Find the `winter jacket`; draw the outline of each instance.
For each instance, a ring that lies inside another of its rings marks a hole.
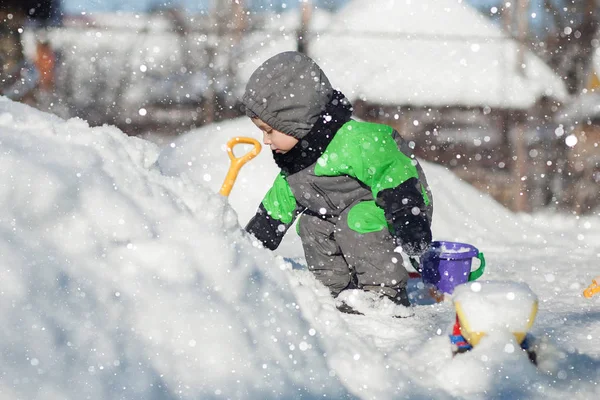
[[[389,229],[392,234],[399,238],[399,244],[407,245],[410,253],[425,249],[431,240],[430,225],[433,209],[432,196],[421,168],[416,159],[411,155],[409,147],[399,134],[389,126],[351,120],[344,124],[335,134],[331,142],[320,157],[313,164],[291,174],[283,172],[278,175],[273,185],[264,198],[256,214],[245,229],[253,234],[268,248],[276,249],[286,232],[300,213],[305,212],[324,217],[339,216],[346,208],[351,207],[347,222],[350,228],[359,233],[363,233]],[[413,234],[401,232],[412,229],[419,230]],[[403,243],[402,236],[409,238]]]

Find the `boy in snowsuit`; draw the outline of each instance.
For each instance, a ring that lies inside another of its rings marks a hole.
[[[276,163],[282,170],[245,229],[271,250],[276,249],[288,229],[299,215],[298,230],[303,246],[308,269],[329,289],[334,297],[344,290],[358,288],[379,293],[397,304],[410,306],[406,290],[408,276],[400,254],[393,252],[399,245],[408,256],[419,256],[431,243],[432,197],[421,168],[407,144],[395,130],[389,126],[351,120],[352,106],[341,92],[334,90],[321,69],[312,59],[298,52],[283,52],[267,60],[251,75],[242,99],[246,113],[263,133],[265,145],[270,145]],[[342,311],[353,312],[341,306]]]

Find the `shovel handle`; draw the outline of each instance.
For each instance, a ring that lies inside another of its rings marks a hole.
[[[587,287],[584,291],[583,293],[584,297],[589,298],[593,297],[595,294],[600,293],[600,286],[596,279],[599,279],[597,278],[593,280],[592,279],[592,284]]]
[[[219,192],[223,196],[227,197],[230,193],[240,170],[243,165],[258,155],[261,150],[261,144],[255,139],[247,137],[234,137],[227,142],[227,152],[230,159],[230,166],[224,181]],[[241,157],[234,157],[233,148],[238,144],[249,144],[254,146],[252,150]]]

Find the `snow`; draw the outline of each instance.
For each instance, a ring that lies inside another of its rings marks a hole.
[[[590,121],[596,121],[600,116],[600,93],[591,90],[590,92],[582,93],[572,102],[561,111],[558,116],[557,121],[569,127],[578,124],[586,124]]]
[[[452,300],[455,305],[459,303],[468,321],[468,325],[473,332],[490,332],[505,329],[509,332],[527,332],[529,328],[530,318],[534,309],[537,305],[538,301],[537,297],[524,282],[488,281],[476,281],[457,286],[452,295]]]
[[[488,19],[460,0],[375,0],[368,2],[353,0],[332,17],[328,30],[313,30],[317,37],[309,44],[309,55],[314,58],[336,85],[352,100],[360,99],[383,105],[500,107],[504,108],[527,109],[544,95],[564,101],[568,96],[565,86],[557,75],[529,50],[524,53],[523,60],[519,59],[519,45]],[[245,83],[257,66],[270,57],[282,51],[295,50],[296,43],[293,37],[275,38],[264,41],[263,47],[252,53],[240,65],[239,79]]]
[[[336,305],[341,306],[345,304],[351,307],[355,310],[365,315],[371,315],[384,316],[388,318],[396,316],[397,317],[409,317],[415,315],[412,309],[394,303],[386,297],[382,297],[378,294],[373,292],[368,292],[358,289],[354,289],[352,290],[346,290],[340,293],[338,297],[336,297]]]
[[[439,255],[440,258],[455,259],[460,259],[474,257],[470,255],[468,256],[463,253],[472,253],[477,256],[478,251],[470,245],[464,243],[450,242],[440,242],[438,243],[432,243],[433,247]]]
[[[283,34],[293,35],[294,39],[297,32],[301,25],[301,11],[298,9],[292,9],[291,11],[280,13],[265,13],[267,16],[264,27],[267,31],[279,31],[279,35],[285,35]],[[333,14],[320,8],[315,7],[310,10],[310,16],[308,30],[321,31],[327,29],[330,25]]]
[[[530,333],[541,340],[538,369],[531,364],[510,335],[487,335],[473,351],[452,358],[447,335],[456,317],[451,302],[434,303],[416,279],[409,283],[409,295],[416,304],[413,317],[397,319],[381,316],[362,317],[338,313],[327,290],[315,281],[304,265],[301,246],[293,230],[275,253],[262,248],[243,229],[277,172],[267,150],[244,167],[229,199],[217,194],[229,161],[223,145],[235,135],[258,137],[259,133],[246,118],[216,124],[188,133],[162,148],[145,140],[129,137],[110,125],[92,128],[77,118],[66,121],[0,97],[0,201],[0,252],[1,362],[0,393],[2,398],[184,399],[347,398],[376,399],[417,398],[588,399],[600,396],[599,296],[583,299],[582,291],[600,271],[600,217],[547,214],[528,216],[511,214],[487,196],[466,185],[444,167],[423,162],[435,198],[434,239],[471,243],[485,253],[488,264],[483,280],[525,282],[539,298],[539,313]]]
[[[597,47],[594,51],[593,57],[592,61],[593,63],[592,67],[594,72],[597,76],[600,76],[600,51]]]

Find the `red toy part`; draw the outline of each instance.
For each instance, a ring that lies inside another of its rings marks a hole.
[[[460,327],[460,323],[457,314],[455,323],[452,331],[452,335],[461,335]]]

